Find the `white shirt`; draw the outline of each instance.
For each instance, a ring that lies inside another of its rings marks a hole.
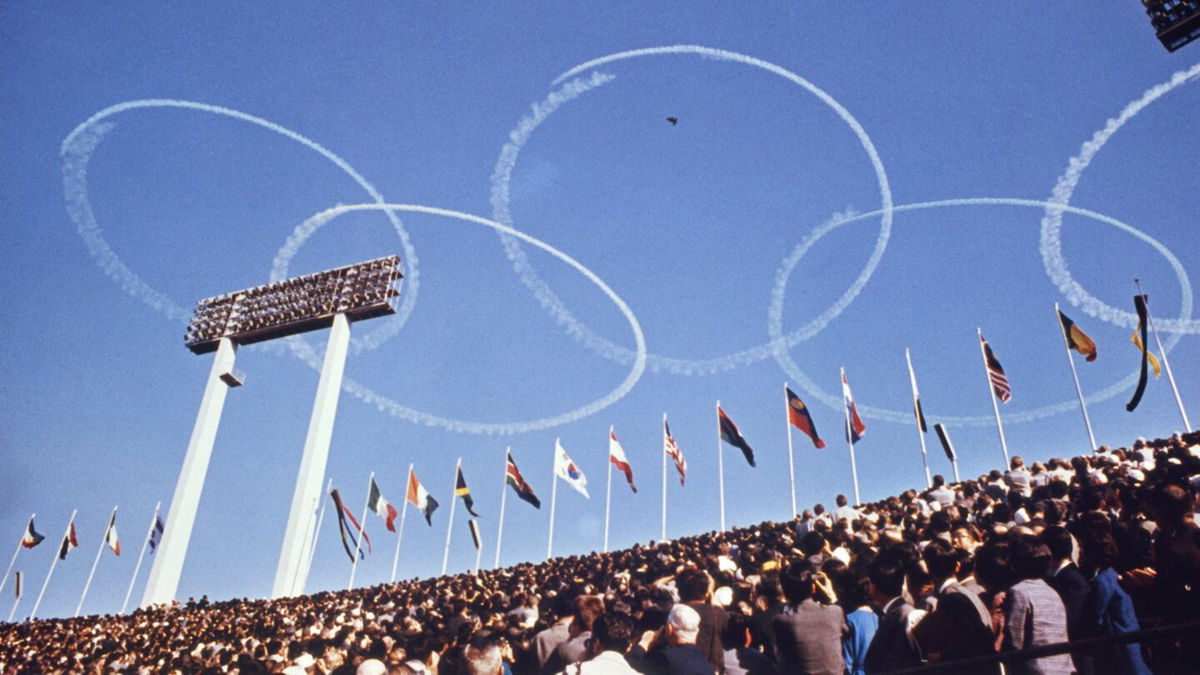
[[[562,675],[638,675],[638,671],[634,670],[628,663],[622,654],[614,651],[604,651],[590,660],[569,666],[559,673]]]

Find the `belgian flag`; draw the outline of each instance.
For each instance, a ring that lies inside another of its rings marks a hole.
[[[1059,309],[1058,313],[1063,333],[1069,349],[1073,349],[1082,354],[1087,362],[1093,362],[1097,357],[1097,347],[1093,340],[1087,335],[1069,318]]]

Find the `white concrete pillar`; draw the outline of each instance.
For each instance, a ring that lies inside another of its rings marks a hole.
[[[301,594],[306,584],[310,560],[306,554],[313,532],[315,513],[313,505],[320,500],[333,428],[350,337],[349,322],[343,314],[335,315],[331,328],[290,510],[273,586],[272,597],[286,597]]]
[[[141,606],[165,603],[174,600],[185,559],[219,424],[227,391],[230,387],[224,376],[233,371],[237,345],[227,338],[222,338],[219,343],[170,506],[161,541],[158,546]]]

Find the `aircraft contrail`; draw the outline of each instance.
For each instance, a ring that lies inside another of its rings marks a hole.
[[[813,231],[784,259],[777,273],[768,311],[768,335],[776,349],[774,356],[788,376],[815,398],[834,410],[842,410],[843,402],[840,394],[831,394],[820,387],[797,365],[788,352],[790,347],[816,334],[813,322],[784,336],[782,332],[782,316],[787,284],[793,270],[803,256],[826,234],[846,224],[879,216],[882,211],[874,211],[846,217],[836,216]],[[1116,227],[1146,242],[1162,255],[1174,270],[1181,285],[1181,306],[1180,321],[1190,320],[1193,308],[1193,296],[1188,275],[1179,259],[1160,242],[1136,228],[1114,218],[1089,210],[1067,205],[1057,205],[1056,208]],[[893,206],[894,212],[965,206],[1015,206],[1046,208],[1051,202],[1013,198],[992,198],[988,197],[941,200]],[[1043,419],[1075,408],[1077,401],[1072,399],[1031,410],[1003,415],[1005,422],[1019,423]],[[916,424],[911,411],[859,405],[859,413],[870,418],[906,425]],[[1138,376],[1136,371],[1125,378],[1084,398],[1089,403],[1097,403],[1113,397],[1133,386]],[[954,416],[938,415],[939,421],[953,426],[989,426],[995,423],[991,416]],[[1169,352],[1182,338],[1182,334],[1174,333],[1169,336],[1163,348]]]
[[[170,99],[142,99],[115,104],[96,113],[75,128],[62,142],[64,190],[68,212],[96,264],[127,293],[174,320],[186,324],[191,312],[182,308],[148,284],[125,264],[107,242],[93,212],[88,196],[87,167],[92,153],[103,138],[115,125],[105,119],[131,110],[153,108],[189,109],[229,117],[251,123],[291,139],[315,151],[332,162],[365,190],[375,202],[382,203],[386,201],[379,191],[342,158],[307,137],[268,120],[229,108],[198,102]],[[379,322],[374,330],[352,340],[352,352],[357,353],[373,349],[397,334],[410,317],[417,299],[419,284],[418,260],[408,235],[398,217],[393,212],[385,212],[400,240],[406,281],[406,292],[395,316]]]
[[[805,89],[834,111],[852,130],[870,159],[879,185],[882,210],[880,232],[871,255],[857,278],[836,302],[812,323],[816,333],[850,305],[872,276],[887,246],[892,224],[892,196],[886,172],[871,139],[856,119],[833,97],[804,78],[775,64],[739,53],[695,45],[676,45],[624,51],[598,58],[576,66],[556,78],[551,85],[556,86],[586,70],[632,58],[663,55],[690,55],[753,66],[777,75]],[[572,79],[540,103],[534,105],[532,114],[524,117],[510,135],[510,140],[503,148],[492,177],[492,196],[493,217],[498,221],[511,225],[509,182],[519,154],[534,130],[563,104],[613,79],[611,75],[593,73],[590,80]],[[506,253],[523,283],[532,290],[539,301],[570,334],[599,356],[625,365],[635,357],[633,353],[595,333],[572,314],[549,286],[540,278],[515,240],[502,238]],[[776,349],[767,343],[720,357],[695,360],[679,359],[653,354],[648,356],[648,364],[652,371],[686,375],[711,374],[730,370],[770,358]]]
[[[1084,171],[1107,141],[1125,124],[1153,102],[1180,86],[1200,77],[1200,62],[1187,70],[1174,73],[1170,80],[1150,88],[1138,99],[1128,104],[1116,118],[1112,118],[1082,146],[1079,154],[1069,160],[1067,171],[1057,180],[1042,220],[1040,248],[1046,272],[1071,304],[1080,307],[1086,314],[1122,327],[1133,328],[1138,324],[1137,314],[1108,305],[1086,291],[1070,274],[1062,248],[1061,233],[1062,215]],[[1155,328],[1162,332],[1200,334],[1200,321],[1189,319],[1161,319],[1156,316],[1154,320]]]
[[[311,217],[295,228],[276,259],[276,269],[285,269],[289,260],[318,229],[342,214],[360,211],[400,211],[430,214],[482,225],[530,244],[552,255],[575,269],[608,296],[627,320],[634,335],[636,348],[631,370],[622,382],[606,395],[590,403],[562,414],[523,422],[505,422],[491,423],[451,419],[407,407],[347,377],[343,382],[343,389],[357,398],[392,416],[429,426],[441,427],[450,431],[478,434],[514,434],[546,429],[583,419],[615,403],[629,393],[644,373],[647,355],[642,327],[627,303],[590,269],[555,247],[502,223],[458,211],[413,204],[367,203],[332,207]],[[314,349],[298,335],[285,340],[294,354],[319,371],[322,364]]]

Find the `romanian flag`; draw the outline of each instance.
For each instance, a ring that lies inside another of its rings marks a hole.
[[[738,428],[718,404],[717,408],[719,432],[721,440],[741,450],[751,467],[756,466],[753,451],[751,447],[741,434]]]
[[[610,426],[609,449],[609,459],[610,463],[624,474],[628,484],[633,492],[637,494],[637,488],[634,483],[632,469],[615,434],[615,432]]]
[[[506,453],[506,475],[505,479],[506,483],[514,489],[520,499],[540,509],[540,501],[536,495],[521,474],[510,453]]]
[[[846,409],[847,431],[848,442],[857,443],[865,433],[866,428],[859,414],[847,379],[843,370],[841,377],[844,404]]]
[[[458,466],[457,471],[455,493],[456,496],[462,497],[467,511],[476,518],[481,517],[473,509],[473,499],[467,486],[460,466]]]
[[[73,521],[69,524],[67,533],[65,534],[61,544],[58,556],[60,560],[65,559],[70,550],[79,546],[76,535]]]
[[[385,499],[372,477],[370,482],[370,486],[368,502],[368,508],[379,516],[385,520],[386,528],[390,531],[396,532],[394,522],[398,514],[396,508]]]
[[[1093,362],[1097,357],[1097,347],[1093,340],[1087,335],[1070,319],[1060,310],[1058,313],[1063,333],[1069,349],[1074,349],[1085,357],[1086,362]]]
[[[431,517],[433,512],[438,508],[439,504],[428,492],[419,481],[412,470],[410,470],[406,497],[407,501],[417,507],[423,514],[429,525],[432,525]]]
[[[334,503],[344,550],[353,562],[355,555],[354,549],[350,548],[352,543],[357,550],[360,558],[365,558],[366,552],[362,551],[361,546],[348,525],[347,520],[353,525],[353,530],[358,532],[368,545],[368,553],[371,547],[369,538],[363,529],[343,502],[338,491],[334,489],[329,493]]]
[[[808,436],[818,449],[826,447],[825,443],[819,436],[817,432],[809,410],[800,398],[789,388],[785,386],[785,391],[788,407],[788,414],[790,423]]]
[[[45,537],[34,529],[34,518],[31,516],[25,532],[21,540],[21,545],[26,548],[31,548],[35,547],[43,541]]]

